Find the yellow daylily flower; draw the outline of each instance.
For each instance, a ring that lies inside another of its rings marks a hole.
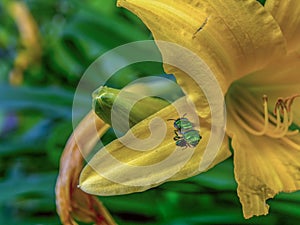
[[[212,1],[200,0],[191,1],[187,0],[119,0],[118,5],[127,8],[141,18],[151,31],[156,41],[174,42],[192,51],[205,61],[217,79],[223,92],[227,110],[227,121],[226,134],[231,138],[234,155],[235,177],[238,184],[238,194],[243,207],[244,218],[249,218],[255,215],[264,215],[268,213],[267,199],[274,197],[278,192],[292,192],[300,189],[300,136],[296,125],[300,125],[300,103],[298,99],[300,91],[300,42],[300,4],[292,0],[267,0],[264,7],[255,0],[216,0]],[[164,130],[165,136],[161,144],[153,147],[153,152],[137,152],[126,146],[123,141],[130,138],[125,135],[122,140],[117,140],[106,146],[106,151],[99,151],[81,173],[80,182],[81,189],[87,192],[100,195],[109,195],[122,194],[145,190],[170,180],[179,180],[198,174],[199,163],[204,157],[204,151],[210,138],[212,125],[209,106],[202,92],[193,80],[184,72],[173,66],[165,64],[164,68],[167,73],[174,74],[178,82],[188,97],[180,99],[134,126],[131,130],[137,138],[144,139],[148,136],[148,122],[157,116],[165,120],[180,117],[174,106],[183,107],[189,115],[188,107],[190,101],[196,106],[197,116],[192,119],[200,120],[202,140],[196,147],[187,151],[181,151],[181,155],[191,154],[184,166],[173,163],[156,171],[151,165],[158,164],[174,152],[174,127],[169,126]],[[230,156],[226,137],[216,157],[209,167],[210,168]],[[131,169],[135,167],[143,169],[148,167],[149,172],[142,177]],[[172,55],[164,48],[160,48],[163,58],[175,58],[179,55]],[[162,132],[162,127],[157,125],[151,130],[153,134]],[[125,167],[111,160],[112,157],[131,167]],[[169,171],[175,171],[174,175]]]

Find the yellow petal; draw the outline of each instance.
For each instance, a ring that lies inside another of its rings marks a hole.
[[[82,121],[78,126],[69,140],[65,148],[61,158],[59,174],[56,185],[56,199],[57,211],[63,224],[68,225],[77,225],[73,217],[74,217],[78,220],[86,222],[94,222],[100,225],[116,225],[109,213],[97,198],[88,194],[77,188],[79,175],[83,165],[83,158],[81,149],[84,149],[86,154],[90,151],[98,139],[98,135],[104,134],[109,127],[92,112],[90,112]],[[96,127],[98,132],[94,132]]]
[[[223,102],[223,94],[219,86],[217,81],[213,82],[203,82],[205,80],[209,80],[210,78],[214,78],[213,74],[209,71],[205,71],[204,67],[201,68],[202,72],[201,77],[197,77],[195,80],[184,72],[179,69],[169,65],[165,64],[164,67],[165,71],[168,71],[168,73],[176,75],[176,80],[179,86],[183,87],[183,91],[191,102],[195,105],[195,109],[200,117],[204,118],[210,122],[211,112],[210,104],[209,103],[208,98],[211,98],[210,102],[215,101],[221,100],[220,104],[224,103]],[[199,85],[201,81],[203,84]],[[205,88],[204,92],[202,88]]]
[[[274,61],[265,68],[250,75],[240,80],[239,83],[246,86],[259,101],[264,94],[268,95],[269,102],[274,104],[269,104],[270,108],[268,109],[272,112],[274,109],[274,105],[279,97],[283,97],[283,98],[291,96],[295,94],[300,94],[300,55],[296,54],[291,54]],[[294,122],[300,125],[300,99],[296,99],[294,102],[293,107]]]
[[[287,41],[287,47],[288,51],[292,51],[299,50],[300,48],[300,6],[299,1],[291,0],[267,0],[265,6],[266,10],[270,12],[278,23]]]
[[[86,192],[98,195],[116,195],[143,191],[150,188],[170,180],[177,180],[186,178],[197,174],[215,165],[230,156],[227,140],[220,139],[219,147],[215,138],[211,137],[210,126],[207,122],[200,119],[200,127],[194,127],[199,130],[202,138],[195,148],[187,147],[177,147],[173,138],[175,136],[174,131],[173,121],[166,121],[169,119],[176,119],[187,113],[186,117],[196,125],[199,118],[190,107],[184,98],[178,100],[173,104],[163,109],[157,113],[140,122],[130,130],[134,134],[138,140],[133,140],[133,137],[128,133],[122,138],[111,143],[97,153],[83,170],[80,177],[80,188]],[[149,138],[149,122],[156,117],[163,119],[154,121],[150,127],[152,132]],[[207,148],[208,142],[210,143],[210,148]]]
[[[251,123],[251,120],[245,121],[244,118],[248,110],[240,108],[253,101],[253,111],[251,111],[253,121],[259,121],[263,124],[262,109],[259,99],[254,98],[249,95],[248,98],[240,99],[241,93],[236,92],[227,97],[228,119],[227,130],[232,138],[232,146],[234,150],[234,165],[235,177],[238,184],[238,195],[243,207],[244,218],[249,218],[255,215],[267,215],[269,207],[266,203],[266,200],[273,197],[278,193],[282,191],[287,192],[295,191],[300,189],[300,151],[286,144],[286,137],[278,139],[273,139],[266,136],[256,136],[252,135],[242,128],[239,118],[245,123]],[[293,137],[294,142],[299,143],[300,139],[300,133]],[[247,100],[247,104],[242,102]],[[239,99],[240,104],[237,104]]]
[[[218,80],[224,93],[232,82],[250,72],[261,68],[274,58],[285,53],[285,41],[278,25],[271,15],[255,0],[229,0],[225,1],[219,0],[212,1],[200,0],[193,1],[183,0],[174,1],[172,0],[119,0],[117,5],[127,8],[141,18],[151,31],[155,39],[172,42],[176,43],[194,52],[206,62]],[[179,55],[173,54],[161,48],[160,49],[164,58],[179,58],[187,64],[194,64],[184,59]],[[184,89],[189,83],[184,81],[185,77],[180,77],[175,73],[176,78],[180,80]],[[195,90],[186,89],[186,92],[191,93]]]
[[[249,218],[255,215],[267,215],[269,207],[266,203],[266,200],[273,197],[280,192],[292,192],[300,189],[300,152],[285,145],[281,140],[268,138],[263,136],[261,137],[250,135],[243,130],[236,126],[235,134],[232,140],[232,145],[234,149],[234,167],[236,181],[238,182],[238,195],[243,207],[244,218]],[[297,140],[300,141],[299,135]]]

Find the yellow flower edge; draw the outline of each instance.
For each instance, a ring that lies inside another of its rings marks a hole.
[[[287,42],[287,48],[289,52],[293,52],[300,49],[300,41],[299,43],[300,37],[300,5],[298,1],[290,0],[281,1],[279,0],[267,0],[265,5],[265,9],[270,12],[279,25]]]
[[[246,1],[233,0],[221,1],[223,0],[209,1],[204,0],[192,1],[180,0],[176,1],[168,0],[119,0],[116,5],[126,8],[138,16],[150,30],[156,40],[174,42],[196,53],[210,68],[219,82],[222,89],[225,94],[231,83],[251,72],[262,68],[266,65],[274,58],[286,53],[286,44],[283,35],[279,26],[270,13],[265,10],[256,0],[244,0]],[[174,73],[178,82],[184,88],[189,85],[185,81],[185,77],[178,76],[172,71],[167,71],[167,73]],[[189,96],[193,96],[196,90],[185,88]],[[163,57],[169,53],[160,49]]]

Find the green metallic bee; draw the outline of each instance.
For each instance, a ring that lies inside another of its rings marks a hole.
[[[170,120],[174,120],[174,128],[177,130],[174,130],[175,136],[173,139],[176,141],[176,145],[182,147],[196,147],[197,145],[200,141],[202,137],[199,133],[199,131],[195,130],[193,124],[184,116],[186,115],[185,113],[182,117],[175,120],[176,119],[168,119]]]

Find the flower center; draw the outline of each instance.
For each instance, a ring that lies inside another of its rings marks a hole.
[[[295,135],[299,133],[299,129],[291,130],[290,128],[293,122],[293,117],[292,108],[294,100],[298,97],[300,97],[300,94],[296,94],[286,98],[278,98],[274,108],[274,112],[269,114],[268,107],[268,97],[265,95],[263,96],[264,120],[263,128],[260,130],[256,130],[250,127],[246,123],[241,123],[241,124],[245,130],[254,135],[259,136],[265,135],[274,138],[282,138],[283,141],[289,145],[299,150],[300,150],[300,145],[294,142],[285,136],[291,136]],[[252,121],[256,127],[260,121]]]

